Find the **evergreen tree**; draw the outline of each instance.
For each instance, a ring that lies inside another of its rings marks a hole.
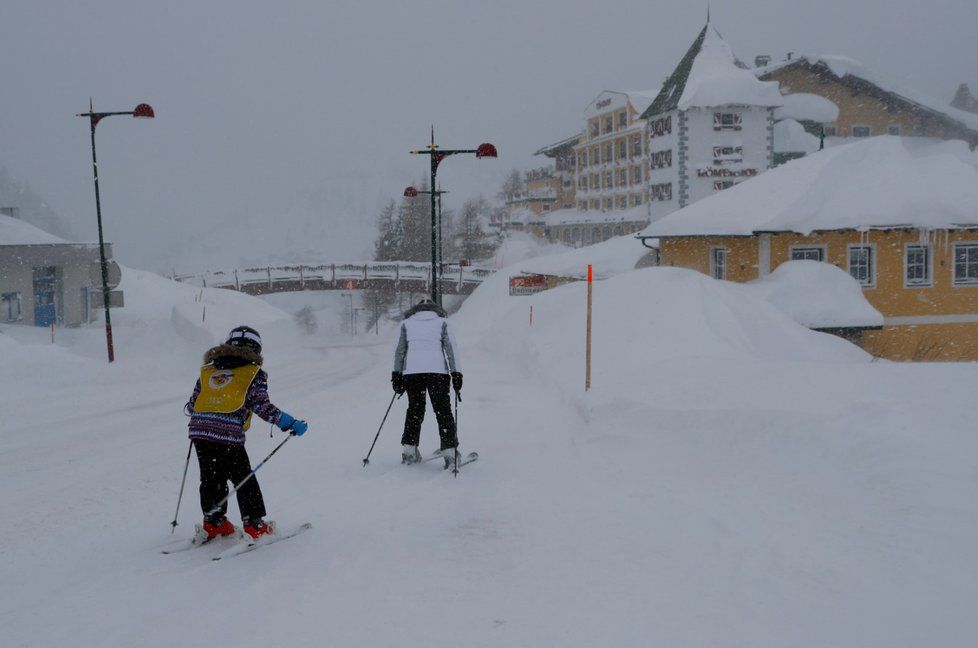
[[[468,200],[464,203],[459,215],[454,237],[455,245],[455,253],[459,259],[465,259],[470,261],[487,259],[492,256],[499,244],[499,236],[486,230],[492,207],[484,197],[480,197]]]
[[[526,189],[523,175],[518,169],[514,169],[509,172],[504,180],[502,187],[498,195],[501,200],[508,201],[513,199],[525,193]]]
[[[381,211],[377,223],[379,232],[375,245],[374,259],[378,261],[384,261],[397,260],[404,232],[399,209],[392,199]]]

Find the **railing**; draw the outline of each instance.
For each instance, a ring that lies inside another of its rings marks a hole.
[[[307,290],[347,290],[390,286],[410,290],[429,289],[431,282],[431,263],[391,262],[272,266],[213,271],[195,274],[173,274],[173,280],[200,286],[232,289],[253,294]],[[441,290],[447,293],[469,293],[494,271],[487,268],[443,263],[441,270]]]

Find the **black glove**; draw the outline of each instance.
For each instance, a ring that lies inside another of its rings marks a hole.
[[[397,395],[403,394],[406,390],[406,386],[402,372],[398,372],[394,371],[396,372],[392,372],[391,378],[391,382],[393,390]]]
[[[455,392],[458,393],[461,391],[463,382],[463,377],[462,373],[458,372],[452,372],[451,377],[452,385]]]

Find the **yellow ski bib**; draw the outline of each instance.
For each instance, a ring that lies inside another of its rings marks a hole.
[[[194,411],[212,413],[232,413],[242,408],[245,403],[248,390],[261,368],[257,365],[252,364],[230,369],[216,369],[212,364],[202,366],[200,379],[201,389],[195,402]]]

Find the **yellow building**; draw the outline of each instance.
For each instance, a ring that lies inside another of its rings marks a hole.
[[[655,98],[656,93],[651,91],[633,92],[604,91],[591,102],[585,111],[586,130],[573,149],[576,156],[576,206],[578,211],[600,211],[623,210],[648,203],[645,133],[645,121],[639,117]]]
[[[882,330],[865,332],[860,343],[869,353],[893,360],[978,360],[978,157],[962,142],[917,141],[885,136],[831,148],[786,164],[727,191],[680,210],[649,226],[638,237],[659,239],[660,264],[695,269],[719,279],[742,282],[762,277],[784,262],[797,259],[824,261],[846,270],[861,285],[865,299],[885,317]]]
[[[856,61],[840,56],[802,56],[756,68],[754,73],[763,81],[778,81],[782,95],[816,95],[832,102],[839,109],[834,121],[811,119],[807,127],[816,135],[821,135],[822,127],[826,137],[868,137],[880,135],[919,136],[946,139],[964,139],[973,149],[978,143],[978,115],[961,110],[941,101],[923,96],[885,81]]]

